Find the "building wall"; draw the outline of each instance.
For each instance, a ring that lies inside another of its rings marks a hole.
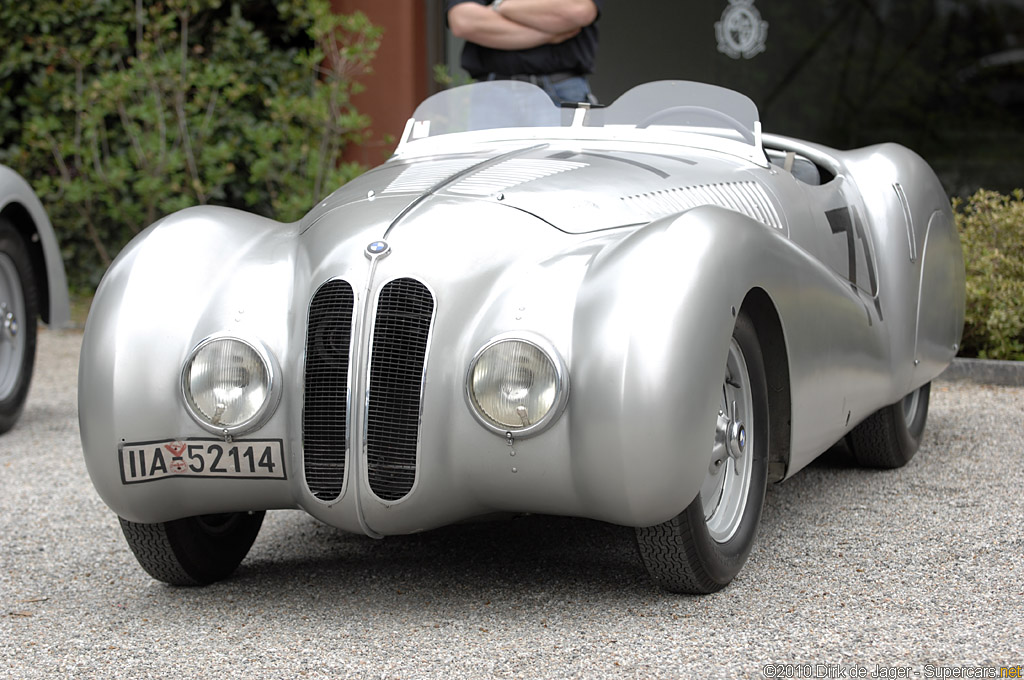
[[[383,27],[384,33],[380,48],[373,62],[373,72],[360,80],[366,89],[353,97],[353,104],[357,110],[371,117],[371,136],[364,144],[350,147],[346,152],[346,159],[373,167],[386,159],[393,150],[406,122],[415,108],[431,91],[432,71],[430,56],[432,49],[428,29],[428,12],[434,3],[421,0],[332,0],[333,9],[341,14],[362,11],[376,25]]]
[[[697,80],[726,86],[748,95],[757,103],[765,131],[805,138],[839,148],[859,147],[886,141],[897,141],[917,151],[933,165],[950,193],[965,195],[982,186],[1006,191],[1024,184],[1024,0],[830,0],[824,3],[801,0],[703,0],[699,2],[666,2],[662,0],[606,1],[600,25],[601,42],[593,88],[600,101],[610,102],[634,84],[661,79]],[[718,29],[728,23],[734,31],[722,37]],[[730,54],[728,50],[747,44],[750,49]]]

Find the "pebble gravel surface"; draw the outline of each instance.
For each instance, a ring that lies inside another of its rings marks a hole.
[[[838,447],[792,478],[769,489],[760,534],[748,563],[731,586],[714,596],[688,597],[662,593],[651,584],[635,551],[632,530],[590,521],[545,517],[462,525],[413,536],[375,540],[336,531],[297,511],[272,511],[248,557],[231,580],[200,589],[167,587],[140,570],[120,534],[116,518],[97,497],[86,474],[78,433],[76,379],[81,332],[41,330],[33,389],[21,420],[0,442],[0,678],[611,678],[990,677],[1024,677],[1024,388],[935,383],[925,440],[916,457],[901,471],[859,470]]]

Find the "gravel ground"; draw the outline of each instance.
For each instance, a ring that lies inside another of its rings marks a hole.
[[[841,450],[833,450],[794,478],[770,489],[758,541],[744,570],[726,591],[707,597],[682,597],[653,588],[635,552],[631,530],[588,521],[542,517],[456,527],[380,542],[335,531],[299,512],[271,512],[253,549],[232,580],[203,589],[176,589],[154,582],[136,565],[113,516],[94,493],[82,461],[76,413],[76,370],[81,333],[43,331],[33,391],[19,425],[0,439],[0,676],[17,678],[93,677],[442,678],[652,678],[871,677],[977,677],[1024,664],[1024,445],[1024,388],[936,383],[924,445],[906,469],[890,472],[857,470]]]

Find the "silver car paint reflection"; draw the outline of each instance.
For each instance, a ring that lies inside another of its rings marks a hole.
[[[299,222],[288,225],[222,208],[192,208],[166,218],[143,233],[118,257],[96,294],[83,345],[80,379],[81,429],[88,470],[102,498],[117,514],[137,522],[155,522],[204,513],[297,507],[340,529],[377,535],[415,532],[494,512],[535,512],[587,517],[632,526],[652,525],[677,515],[696,497],[711,460],[724,369],[737,310],[753,309],[788,401],[773,404],[773,480],[793,475],[870,414],[934,378],[956,353],[963,320],[964,270],[949,203],[929,166],[909,149],[889,144],[843,152],[780,136],[762,135],[754,119],[751,146],[736,131],[671,118],[642,127],[628,123],[622,109],[546,111],[535,121],[525,103],[511,126],[489,128],[458,107],[438,126],[442,101],[428,100],[410,123],[394,158],[329,195]],[[284,387],[280,405],[263,427],[247,437],[284,440],[289,480],[169,480],[131,486],[121,484],[115,461],[118,443],[203,436],[174,398],[182,363],[198,341],[217,332],[259,338],[280,361]],[[371,320],[364,315],[385,281],[413,277],[433,292],[436,303],[423,383],[415,489],[396,503],[376,499],[365,477],[364,401]],[[320,502],[306,489],[302,472],[302,380],[309,299],[326,280],[349,281],[357,298],[350,394],[350,462],[338,501]],[[561,416],[536,437],[509,438],[480,426],[464,399],[467,370],[476,352],[495,337],[518,334],[543,337],[566,362],[573,390]],[[643,120],[669,109],[689,116],[688,84],[654,84],[631,94],[630,107]],[[501,96],[522,104],[528,84],[504,82],[475,85],[451,97]],[[761,140],[775,162],[788,156],[823,169],[830,181],[810,185],[766,157]],[[697,103],[730,108],[732,121],[751,115],[740,100]],[[392,249],[386,258],[366,259],[366,245],[385,238]],[[462,132],[452,119],[471,116]]]

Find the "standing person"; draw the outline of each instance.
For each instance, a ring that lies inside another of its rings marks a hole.
[[[566,102],[594,102],[586,76],[594,71],[598,41],[597,22],[603,0],[447,0],[447,14],[448,24],[453,34],[466,40],[460,64],[476,80],[498,80],[507,79],[531,82],[543,88],[557,105]]]

